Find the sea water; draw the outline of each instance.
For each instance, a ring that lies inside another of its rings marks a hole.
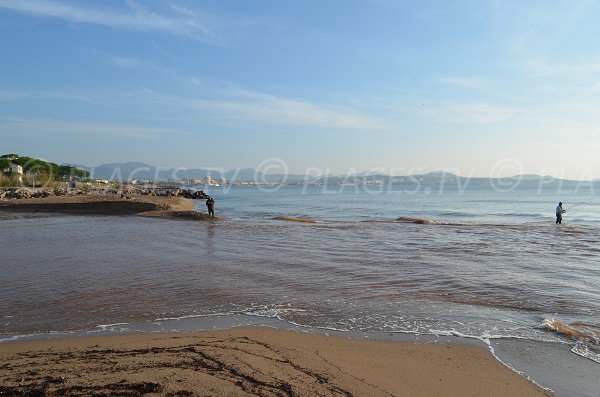
[[[418,190],[353,186],[316,187],[243,187],[211,188],[208,193],[216,198],[216,212],[225,220],[204,222],[132,217],[94,217],[3,213],[0,219],[0,333],[6,341],[23,335],[107,329],[123,330],[130,324],[151,324],[220,315],[278,319],[300,327],[378,334],[452,335],[483,340],[504,360],[522,364],[530,374],[545,362],[527,366],[527,360],[540,354],[552,361],[552,349],[564,351],[581,366],[579,373],[590,372],[579,391],[575,382],[564,395],[592,395],[600,386],[600,201],[592,190],[541,191],[537,189],[515,189],[508,191],[486,188],[446,191],[432,187]],[[554,209],[560,199],[567,210],[562,226],[554,223]],[[206,210],[203,201],[196,201],[198,211]],[[522,344],[534,350],[524,357]],[[313,224],[293,220],[315,220]]]

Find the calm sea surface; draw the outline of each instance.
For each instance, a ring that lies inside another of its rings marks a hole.
[[[220,314],[244,314],[273,317],[305,326],[354,331],[381,331],[468,336],[483,339],[509,338],[565,344],[576,354],[600,363],[600,199],[590,190],[543,191],[520,189],[504,192],[480,187],[459,192],[441,192],[434,188],[407,191],[347,186],[324,188],[284,187],[270,192],[251,188],[210,189],[209,193],[217,198],[216,209],[225,221],[198,222],[132,217],[91,217],[0,213],[0,335],[95,329],[106,324],[159,321],[163,319]],[[560,199],[567,210],[562,225],[554,225],[554,208]],[[310,218],[318,223],[274,220],[279,216]],[[195,202],[199,210],[205,211],[204,202]]]

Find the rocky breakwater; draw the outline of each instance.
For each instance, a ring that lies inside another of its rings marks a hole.
[[[113,188],[107,189],[89,189],[85,190],[77,189],[69,189],[59,188],[55,189],[43,188],[0,188],[0,199],[20,199],[43,198],[55,196],[73,196],[93,194],[112,195],[126,199],[135,196],[175,197],[179,197],[189,199],[206,199],[209,197],[202,191],[198,191],[186,189],[172,188],[131,188],[117,189]]]
[[[53,196],[72,196],[86,194],[86,192],[82,190],[78,189],[46,189],[24,188],[2,188],[0,191],[0,199],[19,199],[42,198]]]
[[[18,212],[33,212],[56,213],[86,215],[135,215],[151,217],[169,217],[181,219],[200,220],[211,220],[206,213],[195,211],[192,199],[205,199],[209,196],[199,191],[175,188],[157,188],[89,189],[85,190],[75,189],[51,189],[11,188],[9,189],[0,189],[0,210]]]
[[[206,199],[209,197],[203,191],[199,191],[187,189],[171,188],[136,188],[134,189],[108,189],[105,193],[112,194],[120,194],[125,197],[129,196],[142,195],[162,197],[180,197],[188,199]]]

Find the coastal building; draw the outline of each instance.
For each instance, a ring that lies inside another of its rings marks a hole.
[[[21,165],[15,164],[10,164],[10,166],[4,169],[3,172],[9,174],[16,175],[17,179],[19,183],[22,183],[23,177],[23,168]]]
[[[16,164],[12,164],[3,172],[9,172],[15,174],[22,175],[23,173],[23,167],[20,165]]]
[[[213,184],[213,181],[211,176],[206,176],[204,179],[204,185],[205,185],[209,186]]]
[[[218,184],[223,185],[221,186],[226,185],[227,181],[226,182],[226,178],[221,178],[218,180]]]

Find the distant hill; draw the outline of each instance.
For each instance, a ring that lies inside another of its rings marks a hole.
[[[249,168],[229,170],[224,172],[220,170],[208,169],[165,168],[153,166],[142,162],[128,162],[124,163],[114,163],[102,164],[95,167],[81,165],[77,166],[88,171],[93,179],[124,180],[172,180],[203,179],[207,176],[210,176],[214,179],[224,178],[228,181],[258,181],[263,182],[276,183],[285,181],[289,183],[296,183],[304,180],[305,176],[301,175],[288,174],[287,176],[282,174],[265,174],[259,171]]]
[[[451,177],[455,178],[460,176],[457,175],[446,171],[438,170],[440,171],[432,171],[428,173],[423,174],[419,175],[425,177],[438,178],[447,178]]]
[[[154,166],[141,162],[127,162],[125,163],[111,163],[103,164],[93,167],[80,165],[80,167],[90,172],[91,177],[94,179],[125,180],[129,181],[134,180],[171,180],[202,179],[206,176],[210,175],[214,178],[221,178],[222,174],[214,171],[215,170],[203,169],[167,168]]]
[[[97,179],[122,180],[182,180],[203,179],[207,176],[217,179],[224,178],[229,182],[238,181],[253,181],[257,182],[299,184],[308,183],[326,184],[330,185],[343,184],[383,183],[434,186],[443,185],[447,187],[473,185],[486,185],[498,181],[497,185],[505,188],[511,184],[521,187],[533,188],[541,186],[545,187],[562,186],[566,184],[586,184],[595,182],[587,182],[557,179],[552,177],[533,174],[524,174],[501,178],[479,177],[466,178],[447,171],[439,170],[420,174],[400,176],[392,176],[369,171],[348,175],[330,175],[322,176],[295,174],[266,174],[251,168],[243,168],[225,171],[210,169],[195,168],[191,169],[183,168],[166,168],[153,166],[142,162],[128,162],[124,163],[110,163],[92,167],[81,165],[76,167],[89,171],[92,178]]]
[[[502,179],[512,179],[527,180],[552,179],[556,179],[553,177],[549,176],[545,176],[534,174],[522,174],[518,175],[515,175],[511,177]]]

